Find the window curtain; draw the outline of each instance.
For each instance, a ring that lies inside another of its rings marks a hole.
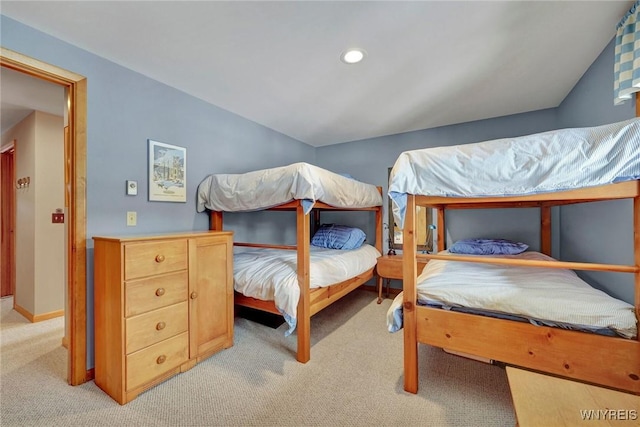
[[[618,25],[616,31],[614,66],[614,104],[618,105],[632,98],[633,93],[640,91],[640,0],[638,0],[622,19]]]

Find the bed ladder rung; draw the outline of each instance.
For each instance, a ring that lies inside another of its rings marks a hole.
[[[631,273],[636,273],[640,271],[640,267],[629,265],[603,264],[593,263],[557,261],[531,260],[480,256],[468,255],[452,255],[424,254],[423,258],[451,261],[509,265],[518,266],[581,270],[604,271]]]

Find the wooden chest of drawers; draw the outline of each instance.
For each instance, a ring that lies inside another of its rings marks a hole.
[[[176,374],[191,368],[200,360],[233,345],[233,297],[232,232],[201,232],[139,237],[94,237],[95,383],[122,405],[129,402],[142,392]]]

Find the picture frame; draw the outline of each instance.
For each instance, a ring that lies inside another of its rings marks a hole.
[[[149,139],[148,146],[149,201],[176,202],[186,202],[186,148]]]

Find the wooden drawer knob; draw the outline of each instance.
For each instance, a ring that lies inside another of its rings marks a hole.
[[[162,322],[157,323],[156,328],[158,331],[162,330],[166,327],[166,323],[161,321]]]
[[[163,288],[158,288],[155,293],[157,296],[161,296],[165,294],[165,289]]]
[[[166,360],[166,356],[164,355],[162,355],[158,357],[156,361],[157,364],[161,364],[165,362]]]
[[[161,254],[160,254],[155,257],[155,261],[158,263],[162,263],[165,259],[165,256]]]
[[[191,293],[190,298],[192,299],[196,299],[198,295],[197,292],[196,293],[195,291]]]

